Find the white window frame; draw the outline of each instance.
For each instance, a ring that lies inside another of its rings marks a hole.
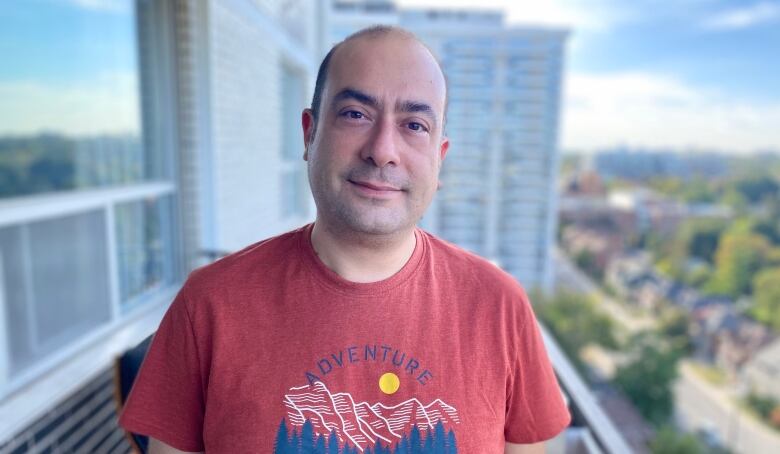
[[[178,237],[181,227],[180,193],[175,182],[179,180],[178,169],[178,146],[171,132],[177,129],[177,108],[176,93],[171,93],[172,98],[155,107],[162,123],[155,128],[155,143],[165,151],[164,164],[171,181],[144,181],[132,184],[102,188],[89,188],[16,197],[0,200],[0,227],[23,224],[100,210],[105,221],[109,275],[111,319],[60,349],[38,360],[28,368],[10,378],[10,347],[5,330],[0,330],[0,445],[5,443],[66,398],[105,371],[118,355],[136,345],[156,330],[167,308],[180,287],[181,281],[159,286],[154,294],[145,293],[144,304],[132,304],[124,308],[120,299],[115,217],[116,205],[147,199],[171,196],[173,200],[169,221],[173,222],[174,237]],[[173,4],[167,0],[156,4],[155,25],[160,32],[155,46],[173,62],[172,43],[174,32]],[[8,323],[2,269],[9,264],[0,263],[0,328]],[[169,67],[158,67],[159,59],[150,70],[155,84],[174,76]],[[180,280],[183,255],[180,245],[175,244],[172,250],[175,281]],[[139,78],[142,69],[139,59]]]

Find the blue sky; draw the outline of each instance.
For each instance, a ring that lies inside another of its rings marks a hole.
[[[138,114],[136,37],[133,4],[127,1],[81,0],[12,0],[0,2],[0,53],[5,62],[0,67],[0,133],[32,133],[42,130],[81,134],[138,132]]]
[[[698,1],[652,2],[646,1],[623,1],[634,9],[604,29],[586,28],[575,30],[575,38],[583,42],[570,54],[572,70],[588,72],[641,71],[671,74],[691,83],[721,89],[735,95],[757,102],[765,101],[780,102],[780,1]]]
[[[505,11],[509,23],[565,27],[572,31],[567,47],[567,66],[563,93],[560,143],[565,150],[591,151],[618,145],[695,150],[717,149],[726,151],[745,152],[769,148],[780,149],[780,0],[398,0],[402,6],[497,8]]]
[[[563,88],[560,143],[564,149],[590,151],[617,145],[687,149],[717,149],[746,152],[780,146],[780,0],[397,0],[401,6],[423,6],[503,9],[509,23],[570,28]],[[138,131],[137,67],[132,2],[128,0],[13,0],[0,2],[0,50],[6,63],[0,66],[0,132],[29,132],[42,129],[58,129],[76,134]]]

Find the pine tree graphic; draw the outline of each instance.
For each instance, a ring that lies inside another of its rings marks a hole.
[[[437,422],[433,429],[421,429],[415,424],[407,434],[403,434],[401,439],[392,444],[387,444],[377,439],[373,447],[368,447],[361,452],[357,447],[346,440],[342,445],[333,429],[327,438],[322,435],[315,436],[312,421],[306,419],[299,433],[295,428],[289,431],[284,417],[279,426],[275,443],[274,454],[458,454],[455,436],[452,430],[446,432],[441,421]]]

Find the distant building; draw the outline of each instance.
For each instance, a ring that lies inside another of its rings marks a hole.
[[[564,183],[561,192],[568,196],[606,196],[607,191],[602,178],[598,173],[592,170],[584,170],[572,174]]]
[[[743,372],[743,376],[748,386],[755,392],[764,395],[771,396],[780,401],[780,337],[760,350],[755,355],[745,366]]]
[[[626,148],[616,148],[598,153],[593,160],[593,165],[598,173],[603,177],[609,179],[617,178],[640,181],[655,177],[670,177],[689,178],[696,177],[709,178],[726,176],[728,168],[727,162],[723,155],[712,153],[697,152],[681,153],[670,150],[634,150]]]

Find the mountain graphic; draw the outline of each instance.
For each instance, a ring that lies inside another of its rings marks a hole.
[[[379,403],[356,402],[348,392],[332,393],[324,383],[318,381],[313,384],[291,388],[289,393],[284,396],[284,402],[287,409],[287,418],[293,427],[303,427],[307,422],[311,424],[314,437],[322,436],[328,438],[334,433],[339,442],[357,447],[360,452],[379,443],[391,445],[410,437],[416,430],[418,438],[422,431],[441,431],[443,436],[445,431],[460,423],[457,410],[438,398],[425,406],[417,398],[412,398],[393,406],[389,406]]]

